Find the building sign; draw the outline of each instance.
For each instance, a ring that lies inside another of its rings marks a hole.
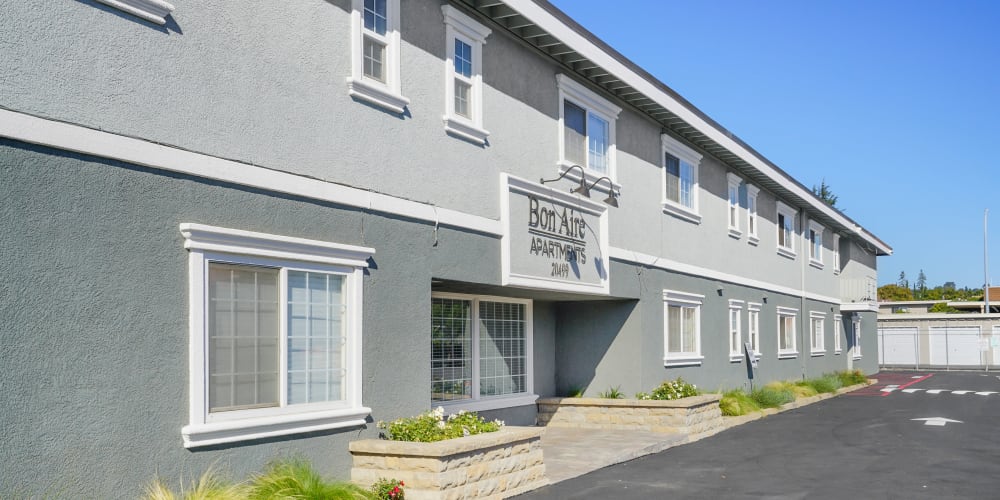
[[[607,205],[555,188],[551,188],[502,173],[501,179],[503,237],[502,264],[504,285],[599,294],[608,294]]]

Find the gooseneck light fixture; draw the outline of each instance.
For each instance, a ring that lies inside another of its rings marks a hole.
[[[569,191],[572,193],[578,193],[590,199],[590,191],[599,183],[603,180],[606,180],[609,186],[608,190],[609,196],[603,201],[610,206],[617,208],[619,206],[618,199],[620,196],[620,192],[615,193],[614,185],[611,179],[606,176],[599,178],[588,186],[586,182],[586,171],[579,165],[574,164],[565,169],[557,178],[548,180],[541,178],[539,183],[544,184],[560,180],[567,176],[568,173],[574,169],[580,169],[580,174],[579,185]]]

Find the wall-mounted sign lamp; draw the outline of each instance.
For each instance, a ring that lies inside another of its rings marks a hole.
[[[583,167],[574,164],[565,169],[557,178],[548,180],[540,179],[540,183],[544,184],[557,181],[563,179],[569,172],[575,168],[580,170],[580,177],[578,186],[570,190],[571,193],[578,193],[590,199],[590,191],[599,183],[603,180],[607,180],[609,186],[608,190],[609,196],[603,201],[610,206],[617,208],[619,206],[618,199],[620,196],[620,192],[615,193],[614,185],[610,178],[606,176],[599,178],[587,187],[586,174]]]

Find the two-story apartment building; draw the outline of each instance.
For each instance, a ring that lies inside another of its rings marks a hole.
[[[215,463],[242,475],[283,454],[306,456],[325,474],[347,477],[350,440],[378,435],[373,424],[437,407],[476,410],[516,425],[533,425],[536,399],[582,389],[591,395],[617,385],[628,395],[680,376],[710,390],[747,385],[746,344],[759,359],[755,380],[794,379],[852,367],[875,372],[875,260],[892,249],[666,86],[543,0],[311,0],[249,3],[224,0],[80,0],[76,2],[11,2],[3,8],[0,59],[0,322],[3,401],[0,494],[72,491],[84,497],[128,497],[154,476],[191,478]]]

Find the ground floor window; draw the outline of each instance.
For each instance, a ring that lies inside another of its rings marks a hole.
[[[861,321],[860,317],[854,317],[852,320],[852,327],[854,343],[853,348],[853,354],[854,358],[859,358],[862,356],[861,347],[861,340],[862,336],[861,325]]]
[[[760,355],[759,315],[760,313],[761,304],[751,303],[748,306],[748,333],[750,345],[753,356],[759,357]]]
[[[793,357],[797,356],[796,339],[796,329],[795,324],[798,311],[795,309],[780,307],[777,310],[778,336],[778,350],[779,358],[784,357]]]
[[[679,366],[700,365],[703,358],[700,351],[700,319],[701,305],[704,299],[703,295],[692,294],[667,290],[663,290],[665,325],[664,360],[665,366]]]
[[[480,297],[451,294],[433,294],[431,302],[431,399],[434,404],[457,403],[530,394],[531,390],[531,375],[530,356],[532,331],[531,324],[531,301],[493,297]]]
[[[741,317],[743,301],[737,300],[729,300],[729,353],[731,361],[737,361],[742,360],[742,324]]]
[[[814,311],[810,313],[810,320],[811,324],[810,333],[810,350],[813,355],[820,355],[825,353],[825,314],[823,313]]]
[[[843,335],[842,324],[842,319],[838,316],[834,316],[834,350],[836,354],[841,353],[842,349],[841,344],[841,339]]]

